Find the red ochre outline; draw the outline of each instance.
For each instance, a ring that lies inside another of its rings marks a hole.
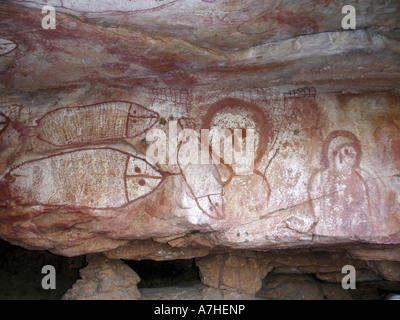
[[[161,175],[159,184],[155,188],[149,192],[131,201],[127,201],[127,203],[121,206],[117,207],[96,208],[92,207],[85,206],[63,205],[55,205],[39,203],[26,203],[22,201],[22,204],[29,206],[36,205],[40,205],[45,207],[58,208],[88,209],[95,210],[103,210],[118,209],[123,208],[138,200],[139,200],[149,195],[155,191],[164,181],[165,177],[164,173],[144,159],[140,157],[131,154],[114,148],[102,147],[97,148],[87,148],[59,153],[41,158],[26,161],[18,165],[10,170],[2,179],[7,181],[7,178],[11,176],[12,172],[18,168],[24,165],[51,158],[62,155],[74,153],[83,151],[92,150],[110,150],[118,152],[128,156],[124,172],[125,194],[128,200],[127,191],[126,177],[127,165],[130,157],[132,157],[143,161]],[[137,175],[137,177],[143,177],[148,178],[153,176],[145,175]]]
[[[128,101],[118,100],[109,100],[111,101],[106,101],[88,105],[80,106],[75,106],[63,107],[52,110],[43,115],[43,116],[35,121],[37,125],[36,128],[39,128],[43,119],[51,114],[60,111],[58,110],[73,109],[81,109],[96,106],[107,103],[126,103],[130,104],[129,109],[127,113],[127,119],[125,132],[125,136],[121,136],[120,138],[108,138],[96,140],[81,142],[72,143],[68,144],[58,145],[48,141],[41,137],[40,133],[36,135],[38,139],[44,141],[44,142],[57,147],[67,147],[79,145],[89,144],[93,144],[108,141],[115,141],[121,139],[125,139],[139,136],[152,128],[157,123],[160,116],[158,113],[148,108],[136,103]],[[141,118],[145,119],[150,118],[155,119],[154,123],[149,127],[140,133],[131,137],[128,137],[129,123],[129,113],[134,105],[144,109],[154,114],[154,117],[137,116],[136,118]]]
[[[225,211],[223,199],[221,205],[220,210],[217,209],[211,200],[209,196],[219,196],[223,197],[224,193],[224,187],[218,170],[215,165],[213,165],[215,169],[218,176],[219,177],[215,177],[220,181],[222,191],[219,193],[208,194],[203,196],[196,196],[193,190],[188,182],[184,173],[183,172],[181,165],[179,161],[179,153],[181,146],[183,142],[181,140],[177,147],[177,164],[180,172],[185,183],[191,194],[191,198],[195,201],[197,206],[202,212],[204,214],[210,218],[214,219],[219,220],[225,219]],[[215,212],[221,211],[221,215],[214,216],[209,214],[206,210],[203,209],[198,200],[200,198],[208,198],[210,205],[214,208]],[[178,124],[180,125],[181,129],[186,129],[183,125],[183,120],[189,122],[193,121],[192,125],[196,121],[192,118],[183,117],[178,120]],[[193,129],[195,128],[190,128]]]
[[[251,112],[256,118],[256,124],[260,134],[260,140],[258,146],[258,151],[254,160],[254,167],[260,162],[268,147],[268,143],[272,136],[272,130],[270,122],[261,108],[256,104],[235,98],[225,98],[211,105],[203,119],[202,128],[205,129],[210,129],[211,122],[215,114],[226,108],[231,108],[233,104]],[[230,165],[225,163],[223,158],[219,157],[221,162],[229,171],[229,178],[221,185],[224,187],[228,185],[236,174]],[[253,172],[262,177],[268,188],[267,199],[269,199],[271,192],[271,187],[266,177],[258,170],[254,168]],[[210,145],[209,147],[211,154],[215,154]]]
[[[321,152],[321,163],[323,168],[315,170],[311,176],[308,182],[307,189],[308,196],[310,201],[313,202],[314,200],[311,193],[312,187],[314,185],[316,177],[320,174],[329,170],[329,148],[330,144],[335,138],[339,137],[343,137],[347,138],[351,140],[350,144],[355,148],[358,154],[357,155],[355,167],[353,170],[357,176],[358,176],[366,191],[366,195],[368,200],[368,213],[370,221],[369,222],[372,232],[376,233],[375,232],[375,227],[373,223],[373,213],[368,186],[366,182],[358,170],[361,161],[362,153],[361,143],[355,134],[349,131],[345,130],[336,130],[329,133],[329,134],[324,141]],[[312,207],[312,212],[315,218],[319,219],[316,213],[313,204]],[[331,195],[322,195],[325,197]]]
[[[128,102],[131,104],[129,108],[128,114],[127,118],[128,117],[126,124],[126,130],[125,134],[126,138],[130,138],[139,136],[145,132],[146,131],[152,128],[158,121],[160,117],[160,115],[156,112],[139,104],[131,102]],[[148,118],[155,119],[156,119],[154,123],[148,128],[147,127],[144,131],[133,136],[128,136],[129,128],[129,118],[148,119]],[[131,114],[132,108],[133,110],[134,105],[139,106],[139,107],[151,112],[151,113],[155,114],[155,117],[137,116],[132,116]],[[118,102],[125,102],[123,101],[116,101]],[[114,102],[116,102],[115,101],[111,101]],[[108,103],[110,102],[105,102]]]
[[[17,49],[19,45],[14,41],[7,38],[0,37],[1,39],[10,41],[11,43],[15,44],[15,48],[14,48],[11,50],[5,53],[1,54],[0,55],[1,56],[7,55],[8,54],[12,52]]]
[[[259,131],[259,138],[258,151],[254,160],[254,167],[260,162],[268,147],[268,143],[272,136],[272,129],[271,124],[267,117],[261,108],[256,104],[235,98],[225,98],[211,105],[203,119],[202,128],[206,129],[210,129],[210,125],[213,118],[216,113],[219,112],[225,108],[229,108],[235,105],[251,112],[256,118],[256,124]],[[221,163],[229,170],[229,178],[221,185],[224,187],[229,184],[235,175],[233,168],[228,164],[226,164],[223,158],[219,157]],[[267,199],[268,200],[271,194],[271,188],[269,183],[264,174],[255,168],[252,172],[262,177],[268,188]],[[211,154],[215,154],[211,146],[209,147]]]
[[[348,139],[351,140],[351,144],[355,149],[357,153],[356,163],[355,167],[359,167],[361,161],[362,153],[361,144],[359,139],[357,138],[355,134],[349,131],[345,130],[336,130],[329,133],[329,134],[323,143],[322,149],[321,152],[321,163],[324,169],[328,169],[329,167],[329,153],[328,155],[330,145],[333,140],[338,137],[343,137]]]
[[[100,14],[103,14],[112,13],[112,15],[116,15],[133,14],[139,13],[154,12],[159,11],[174,4],[175,3],[182,0],[171,0],[173,1],[153,8],[137,10],[129,11],[112,10],[108,11],[90,11],[90,12],[73,9],[66,7],[64,7],[63,0],[60,0],[61,4],[61,6],[52,6],[55,8],[61,8],[66,10],[83,14],[85,16]],[[44,4],[31,1],[20,0],[15,2],[22,3],[30,3],[44,6],[49,4]]]
[[[272,136],[272,127],[267,117],[261,108],[257,105],[240,99],[234,98],[225,98],[211,105],[203,119],[201,129],[210,129],[210,125],[213,118],[216,113],[219,112],[225,108],[231,108],[233,104],[233,106],[237,106],[246,110],[250,111],[256,118],[256,127],[259,131],[260,136],[259,138],[258,151],[254,160],[254,165],[256,165],[262,158],[266,151],[268,146],[268,142]]]
[[[6,124],[4,128],[0,130],[0,135],[7,129],[10,124],[11,121],[4,113],[0,112],[0,116],[4,117],[5,118],[5,122],[0,122],[0,124],[2,123],[6,123]]]

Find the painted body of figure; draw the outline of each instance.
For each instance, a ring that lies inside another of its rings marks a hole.
[[[338,130],[330,133],[324,143],[322,151],[322,161],[323,169],[319,170],[312,175],[309,185],[309,197],[312,202],[315,216],[317,223],[315,229],[315,233],[319,235],[329,236],[358,237],[369,236],[373,231],[372,224],[371,209],[367,184],[361,174],[360,164],[362,152],[360,143],[356,136],[351,132]]]

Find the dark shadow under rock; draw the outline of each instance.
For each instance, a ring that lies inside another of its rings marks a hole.
[[[135,261],[123,261],[137,273],[141,277],[141,281],[138,285],[138,288],[158,288],[175,286],[184,287],[190,287],[196,284],[200,284],[200,279],[198,269],[195,264],[194,259],[190,259],[186,260],[158,261],[149,260]]]
[[[79,277],[79,269],[85,266],[85,260],[84,256],[71,258],[55,255],[45,251],[33,251],[12,245],[4,241],[0,241],[0,300],[58,300],[75,282]],[[41,282],[46,273],[42,275],[42,268],[46,265],[50,265],[54,267],[56,271],[56,289],[43,290]]]
[[[269,273],[263,282],[263,286],[256,296],[264,298],[282,300],[380,300],[384,299],[392,292],[398,292],[400,289],[400,283],[385,281],[376,281],[356,282],[356,289],[343,289],[341,283],[335,283],[320,281],[312,274],[283,274]]]

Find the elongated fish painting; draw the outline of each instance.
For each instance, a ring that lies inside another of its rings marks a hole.
[[[2,56],[7,54],[13,51],[17,48],[17,44],[14,42],[10,40],[2,38],[0,38],[0,56]]]
[[[62,147],[92,143],[136,137],[144,133],[155,125],[159,118],[158,113],[152,111],[141,105],[132,102],[120,101],[111,101],[85,106],[77,106],[61,108],[53,110],[47,113],[41,118],[36,121],[37,126],[30,128],[34,131],[29,135],[35,135],[40,139],[55,146]]]
[[[153,192],[163,181],[163,175],[156,167],[139,157],[116,149],[103,147],[105,148],[91,148],[61,153],[25,162],[11,169],[0,182],[1,194],[8,199],[13,198],[18,204],[29,205],[62,206],[76,208],[107,209],[123,207]]]

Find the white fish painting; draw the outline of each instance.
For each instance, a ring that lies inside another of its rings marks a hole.
[[[33,129],[32,136],[36,135],[39,139],[56,146],[67,146],[102,142],[104,141],[117,140],[136,137],[144,133],[157,123],[159,116],[157,113],[141,105],[132,102],[118,101],[110,101],[84,106],[75,106],[56,109],[48,112],[41,118],[36,121],[37,126],[30,129]]]
[[[29,205],[60,206],[76,208],[103,209],[120,208],[146,196],[154,191],[163,180],[163,175],[157,168],[141,158],[126,152],[111,148],[90,148],[60,153],[42,158],[28,161],[13,168],[6,174],[0,183],[1,193],[23,205]]]

